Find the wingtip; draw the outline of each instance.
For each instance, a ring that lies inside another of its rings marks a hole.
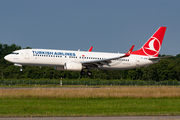
[[[132,46],[129,50],[125,55],[125,57],[126,57],[130,56],[131,52],[132,52],[135,45],[132,45]]]
[[[91,46],[88,51],[89,52],[91,52],[93,48],[93,46]]]

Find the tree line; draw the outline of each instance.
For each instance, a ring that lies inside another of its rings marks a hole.
[[[145,67],[138,68],[127,70],[91,70],[93,75],[91,76],[83,76],[83,78],[96,79],[108,79],[106,80],[113,79],[121,79],[142,80],[153,80],[157,81],[172,80],[180,80],[180,54],[177,55],[169,58],[161,59],[159,63],[155,64]],[[5,60],[4,61],[4,56],[13,52],[13,51],[21,49],[21,46],[15,45],[16,44],[9,45],[0,43],[0,79],[24,79],[28,78],[33,79],[58,79],[62,78],[73,79],[78,79],[80,76],[80,72],[64,71],[60,71],[56,70],[52,67],[48,67],[30,66],[23,66],[23,71],[18,70],[20,69],[20,68]],[[161,57],[167,55],[158,55]]]

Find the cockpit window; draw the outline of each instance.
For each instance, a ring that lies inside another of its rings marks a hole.
[[[20,53],[14,52],[10,54],[18,55]]]

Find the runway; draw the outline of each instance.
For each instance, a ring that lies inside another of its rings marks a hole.
[[[180,120],[180,116],[116,116],[112,117],[112,116],[110,117],[0,117],[0,120]]]
[[[117,86],[119,87],[116,86],[114,87],[0,87],[0,89],[116,89],[129,88],[133,88],[131,89],[136,88],[165,88],[163,87],[168,88],[180,88],[180,86]]]

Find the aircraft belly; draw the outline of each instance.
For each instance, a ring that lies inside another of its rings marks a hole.
[[[110,70],[119,70],[132,69],[136,67],[136,64],[135,63],[125,62],[114,62],[109,65],[111,66],[104,65],[99,68],[99,69]]]

